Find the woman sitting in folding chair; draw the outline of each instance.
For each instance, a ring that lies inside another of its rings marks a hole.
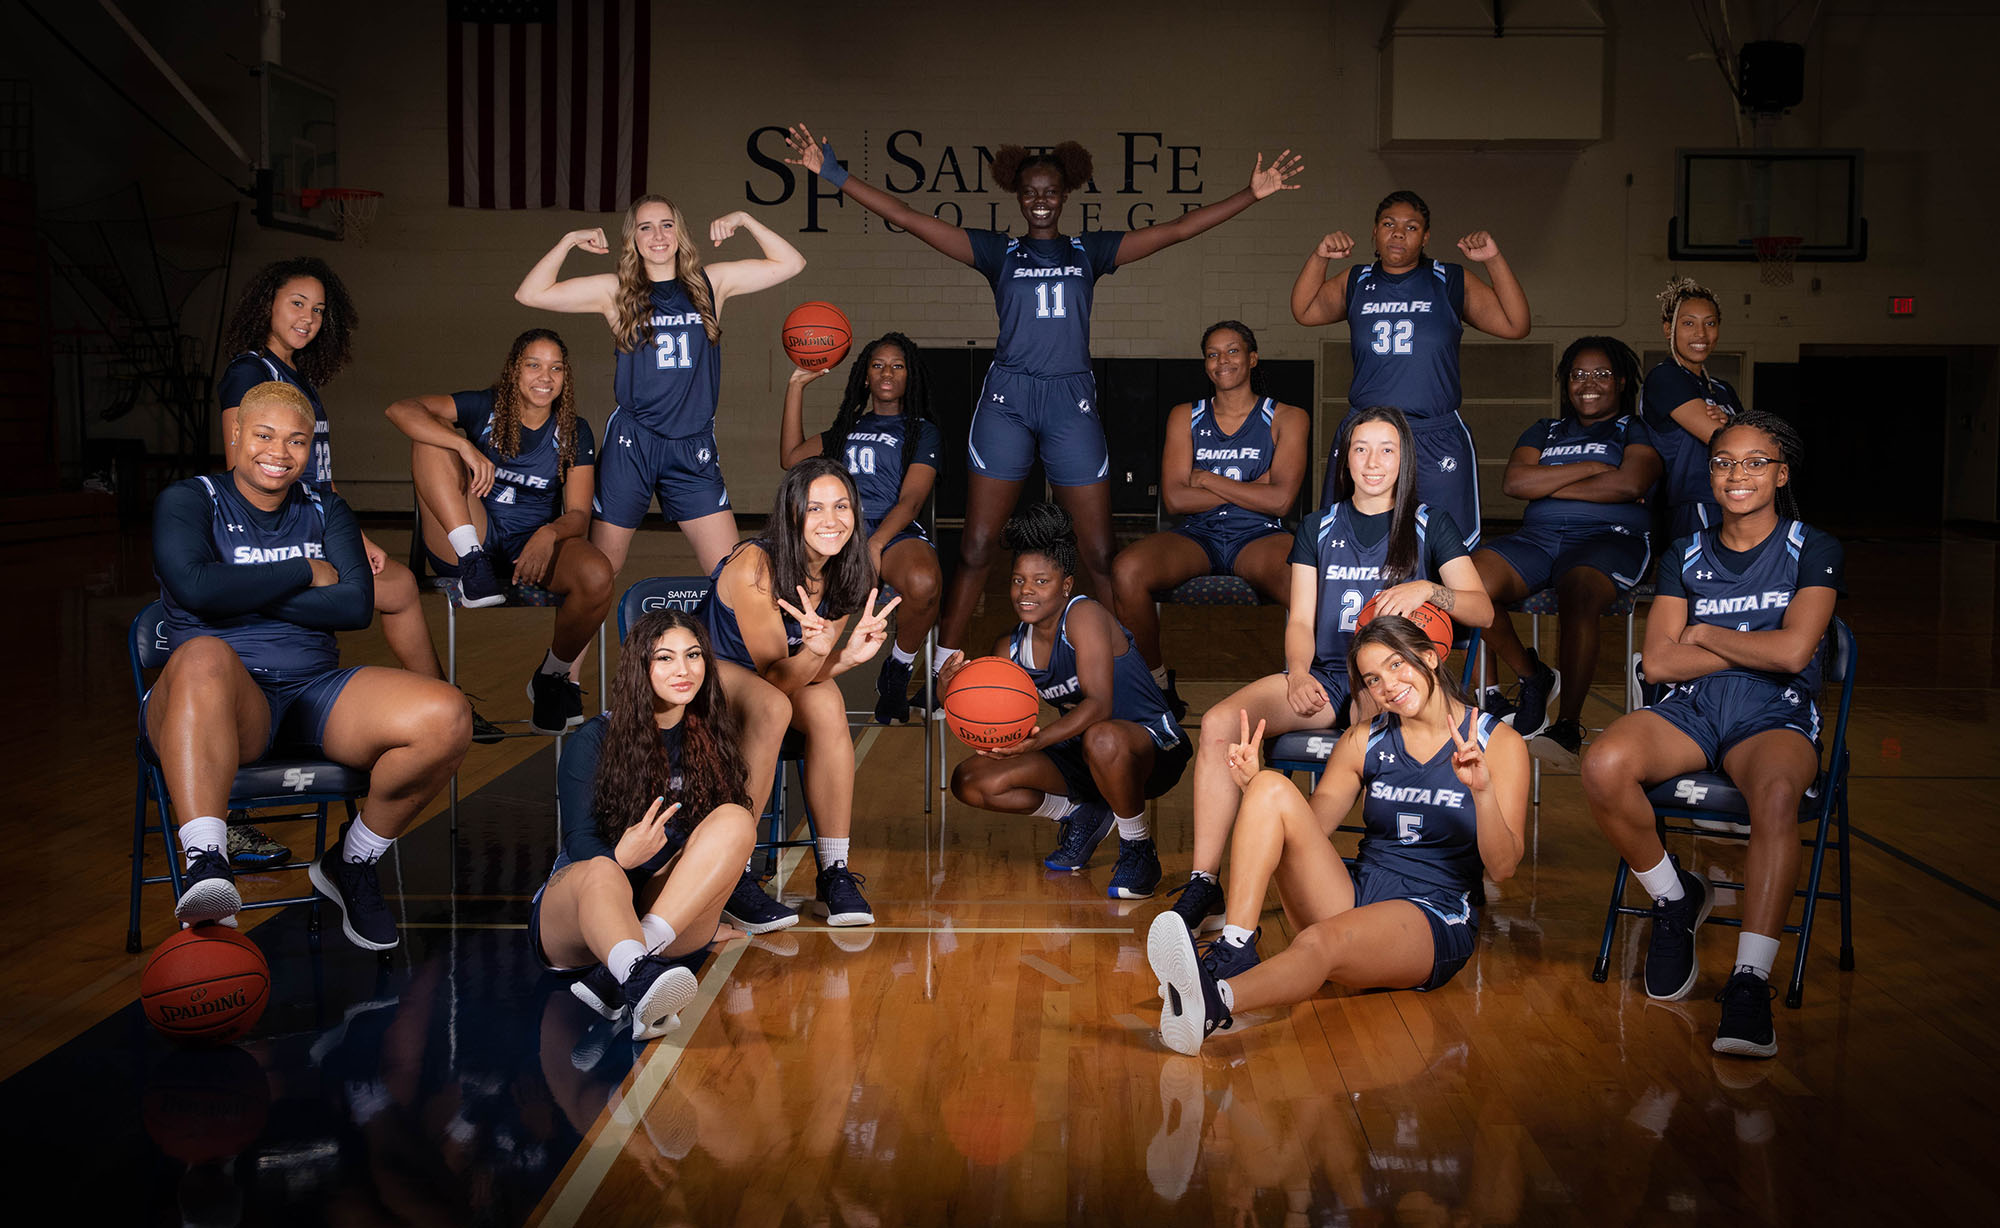
[[[563,822],[561,847],[548,880],[537,892],[530,914],[529,939],[536,958],[552,972],[586,972],[570,986],[576,997],[610,1020],[630,1008],[635,1040],[648,1040],[675,1027],[674,1015],[695,996],[695,973],[712,941],[735,935],[718,929],[723,906],[755,844],[755,822],[748,808],[738,726],[713,664],[706,632],[689,613],[663,609],[646,615],[630,630],[609,695],[611,708],[578,729],[561,761],[558,782]]]
[[[475,608],[503,604],[510,584],[533,584],[563,596],[547,656],[530,678],[531,726],[538,733],[559,734],[585,720],[581,690],[569,675],[610,611],[614,575],[608,558],[588,540],[596,460],[592,428],[576,411],[567,346],[553,330],[534,328],[517,336],[498,378],[488,389],[404,398],[387,407],[386,416],[411,440],[411,471],[419,502],[424,547],[435,574],[459,579],[463,606]]]
[[[744,750],[753,812],[761,812],[772,783],[786,726],[799,730],[805,741],[805,797],[818,833],[816,897],[830,925],[869,925],[875,920],[848,863],[855,763],[844,698],[831,679],[874,658],[886,638],[886,619],[900,597],[876,609],[876,576],[865,542],[855,532],[859,503],[853,478],[842,465],[824,456],[801,461],[782,477],[765,536],[742,544],[716,568],[712,589],[697,610],[712,642],[720,678],[733,706],[745,711]],[[724,911],[729,920],[753,935],[796,923],[797,912],[767,894],[747,867]],[[850,615],[859,618],[844,648],[834,652]]]
[[[1660,567],[1658,593],[1647,622],[1643,659],[1647,682],[1672,685],[1662,702],[1618,719],[1596,740],[1582,761],[1582,784],[1592,816],[1655,901],[1644,980],[1649,997],[1668,1002],[1686,997],[1697,982],[1696,935],[1712,904],[1710,882],[1665,853],[1644,788],[1679,773],[1705,769],[1726,772],[1748,803],[1751,829],[1740,936],[1731,972],[1717,997],[1723,1007],[1714,1049],[1721,1053],[1768,1058],[1777,1052],[1768,981],[1797,882],[1800,852],[1796,831],[1802,797],[1818,774],[1820,717],[1815,703],[1822,649],[1843,584],[1843,552],[1837,540],[1799,522],[1791,486],[1802,452],[1795,428],[1774,415],[1751,411],[1735,417],[1709,444],[1710,485],[1723,520],[1678,541]]]
[[[232,472],[179,481],[161,494],[155,509],[154,552],[172,655],[142,703],[141,722],[162,765],[189,868],[175,914],[185,923],[230,921],[242,904],[224,849],[228,793],[237,770],[278,745],[371,772],[371,787],[361,813],[309,870],[314,885],[341,908],[348,938],[368,950],[391,950],[399,941],[395,921],[380,893],[375,863],[458,768],[471,734],[471,712],[455,687],[398,669],[340,667],[334,632],[366,627],[374,609],[370,568],[354,518],[338,494],[303,482],[313,446],[314,407],[295,387],[268,381],[244,392],[234,415]]]

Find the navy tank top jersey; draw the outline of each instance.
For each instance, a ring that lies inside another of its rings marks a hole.
[[[880,520],[899,500],[906,463],[937,467],[942,438],[936,425],[927,419],[913,419],[904,414],[886,415],[869,412],[857,420],[845,439],[844,454],[833,458],[844,462],[855,481],[860,500],[859,517],[870,524]],[[916,422],[915,439],[911,439],[911,421]],[[823,437],[823,448],[836,443]]]
[[[326,514],[320,490],[301,482],[294,485],[278,509],[266,512],[245,500],[226,476],[185,479],[201,485],[212,504],[211,539],[216,560],[228,565],[257,565],[304,558],[325,560]],[[255,611],[230,617],[204,617],[178,606],[167,585],[160,586],[169,646],[175,648],[198,636],[214,636],[229,644],[247,669],[256,672],[310,675],[339,667],[336,635]]]
[[[1411,271],[1391,275],[1372,262],[1349,269],[1346,299],[1353,367],[1348,403],[1355,409],[1385,406],[1400,408],[1412,423],[1456,414],[1461,402],[1459,348],[1463,327],[1465,276],[1462,266],[1436,262],[1426,257]]]
[[[1779,630],[1792,599],[1804,587],[1825,587],[1844,592],[1844,553],[1837,539],[1797,521],[1780,518],[1775,529],[1756,547],[1739,553],[1720,546],[1720,529],[1703,529],[1675,543],[1680,566],[1661,568],[1659,595],[1684,597],[1689,621],[1733,628],[1740,631]],[[1815,694],[1822,676],[1821,653],[1817,651],[1805,670],[1796,675],[1731,667],[1718,673],[1758,678],[1780,686],[1798,686]]]
[[[1343,502],[1300,524],[1288,562],[1316,567],[1319,579],[1315,626],[1315,672],[1345,679],[1347,671],[1348,644],[1357,627],[1360,611],[1367,601],[1386,586],[1382,575],[1389,547],[1388,512],[1369,518],[1383,523],[1379,538],[1371,545],[1361,541],[1352,504]],[[1421,504],[1416,512],[1417,552],[1420,569],[1429,557],[1429,511]]]
[[[1539,451],[1538,465],[1563,465],[1590,461],[1621,466],[1628,446],[1653,446],[1652,433],[1635,417],[1623,415],[1588,426],[1573,416],[1540,420],[1531,426],[1517,439],[1516,448],[1533,448]],[[1644,503],[1604,503],[1550,496],[1529,501],[1523,516],[1525,524],[1619,525],[1635,533],[1646,533],[1651,515]]]
[[[1371,722],[1362,772],[1364,835],[1359,845],[1358,860],[1434,886],[1470,895],[1480,891],[1484,872],[1477,841],[1477,811],[1471,790],[1459,779],[1451,765],[1456,744],[1448,736],[1427,760],[1420,761],[1408,751],[1401,734],[1401,720],[1384,712]],[[1486,749],[1498,719],[1466,708],[1459,719],[1458,734]]]
[[[671,438],[697,436],[712,430],[720,393],[720,351],[709,342],[702,316],[696,309],[680,278],[654,283],[651,302],[652,314],[635,350],[615,352],[614,388],[618,413],[656,435]]]
[[[1236,481],[1253,482],[1262,479],[1271,469],[1275,448],[1273,429],[1276,404],[1272,398],[1264,397],[1232,435],[1224,433],[1216,419],[1213,405],[1207,398],[1193,404],[1190,417],[1190,431],[1194,466]],[[1225,502],[1213,508],[1182,517],[1181,528],[1262,524],[1276,530],[1282,527],[1278,519]]]
[[[1120,624],[1126,650],[1113,661],[1112,717],[1141,725],[1159,748],[1171,748],[1181,740],[1182,732],[1130,635]],[[1042,698],[1064,714],[1083,698],[1075,652],[1067,634],[1067,619],[1078,603],[1093,600],[1085,595],[1073,596],[1059,617],[1054,644],[1047,663],[1033,664],[1032,626],[1020,623],[1012,634],[1008,657],[1027,671]]]
[[[1734,417],[1743,411],[1737,393],[1727,382],[1713,376],[1697,375],[1671,359],[1655,366],[1645,377],[1640,404],[1642,418],[1651,429],[1664,466],[1662,490],[1670,506],[1701,504],[1716,508],[1708,473],[1706,441],[1694,437],[1671,416],[1673,410],[1690,401],[1701,401]],[[1705,524],[1719,524],[1719,512],[1705,518]]]
[[[240,406],[242,397],[255,385],[266,382],[278,382],[297,388],[311,404],[315,416],[314,437],[308,465],[302,480],[317,485],[330,485],[332,481],[330,435],[330,423],[316,388],[295,370],[263,348],[238,355],[225,369],[217,384],[218,398],[223,408]]]
[[[515,456],[503,456],[493,442],[493,417],[496,395],[491,388],[452,394],[459,427],[495,466],[493,485],[483,500],[498,539],[511,549],[564,513],[564,478],[554,412],[541,428],[520,427]],[[575,420],[575,443],[571,466],[595,466],[595,440],[588,422],[579,415]]]
[[[1039,378],[1090,374],[1089,325],[1095,280],[1114,272],[1123,232],[1103,231],[1044,239],[1012,237],[992,230],[967,229],[974,255],[973,266],[992,284],[999,323],[993,365]]]
[[[714,653],[720,658],[753,670],[758,668],[743,637],[735,611],[724,603],[718,594],[721,574],[742,550],[755,549],[768,554],[760,542],[750,541],[740,546],[721,562],[710,575],[710,587],[695,611],[708,633]],[[802,629],[796,620],[780,608],[779,613],[786,636],[786,656],[796,655],[803,643]],[[823,596],[817,611],[824,618],[828,609]],[[797,600],[794,594],[788,601]]]

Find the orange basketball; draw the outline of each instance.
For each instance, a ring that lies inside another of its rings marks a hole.
[[[851,323],[841,310],[829,303],[815,301],[802,304],[792,310],[783,322],[782,339],[786,354],[798,367],[810,371],[828,367],[841,361],[849,351],[852,335]]]
[[[270,979],[266,960],[255,944],[232,928],[207,922],[171,936],[158,947],[144,969],[141,980],[141,1002],[147,1018],[162,1033],[175,1039],[205,1043],[227,1042],[247,1032],[259,1019],[268,1000]]]
[[[1423,630],[1437,647],[1441,658],[1449,655],[1453,647],[1454,629],[1450,616],[1430,602],[1425,602],[1405,616]],[[1380,595],[1379,591],[1364,604],[1357,617],[1357,630],[1367,626],[1375,615],[1376,602]]]
[[[947,724],[963,743],[975,749],[1007,748],[1026,737],[1037,723],[1041,700],[1027,672],[1011,660],[1000,657],[984,657],[969,662],[954,674],[944,693],[943,708]]]

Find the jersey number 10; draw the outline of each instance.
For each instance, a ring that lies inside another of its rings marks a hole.
[[[1374,340],[1370,349],[1377,354],[1412,354],[1414,324],[1412,320],[1405,319],[1396,321],[1380,320],[1373,324]]]
[[[659,332],[654,339],[657,347],[656,360],[658,369],[689,369],[692,365],[687,332],[674,333]]]
[[[1066,314],[1064,299],[1064,285],[1059,282],[1051,284],[1045,282],[1034,285],[1037,303],[1036,314],[1037,318],[1064,318]]]

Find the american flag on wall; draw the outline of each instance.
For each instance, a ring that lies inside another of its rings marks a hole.
[[[618,210],[645,191],[651,0],[451,0],[448,9],[446,90],[448,107],[449,205],[493,209],[552,208],[602,212]]]

